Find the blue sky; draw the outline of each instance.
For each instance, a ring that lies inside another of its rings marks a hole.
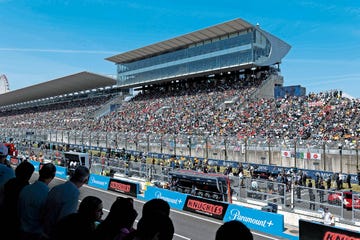
[[[7,76],[11,91],[79,72],[86,71],[108,75],[116,75],[116,66],[104,58],[178,36],[237,18],[241,18],[253,24],[259,23],[260,27],[290,44],[292,48],[281,64],[281,69],[285,86],[300,85],[306,87],[307,93],[338,89],[356,98],[360,98],[360,1],[355,0],[302,0],[244,1],[224,0],[218,1],[158,0],[154,1],[70,0],[0,0],[0,73]]]

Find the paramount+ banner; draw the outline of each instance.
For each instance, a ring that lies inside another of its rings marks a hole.
[[[209,199],[201,198],[194,196],[188,195],[185,202],[183,209],[183,210],[192,212],[197,213],[208,216],[218,219],[223,220],[224,217],[228,207],[228,204],[221,202],[213,201]]]
[[[312,240],[316,239],[321,240],[360,240],[360,234],[359,232],[351,231],[346,229],[329,226],[324,225],[321,223],[313,222],[300,219],[299,222],[299,240]]]
[[[137,183],[129,182],[118,179],[110,179],[108,187],[108,190],[111,190],[116,192],[120,192],[124,194],[136,197],[139,190],[139,184]]]
[[[270,212],[267,212],[238,205],[230,204],[224,218],[224,222],[235,220],[241,221],[244,224],[251,229],[278,236],[282,236],[284,229],[284,217],[283,215]]]

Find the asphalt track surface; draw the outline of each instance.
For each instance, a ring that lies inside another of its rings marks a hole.
[[[170,217],[172,220],[175,228],[175,232],[173,240],[214,240],[215,238],[216,230],[220,227],[223,222],[219,220],[210,218],[204,216],[186,212],[177,210],[171,209]],[[91,187],[84,185],[80,190],[81,193],[79,202],[85,197],[89,195],[96,196],[103,200],[103,213],[104,211],[103,219],[106,217],[112,204],[115,200],[117,196],[129,197],[129,196],[114,192]],[[252,231],[255,240],[280,239],[287,239],[269,235],[260,232]],[[135,207],[138,212],[138,216],[134,225],[135,229],[138,221],[141,217],[141,211],[144,201],[134,198],[134,203]],[[49,185],[50,188],[65,181],[64,179],[55,178]],[[37,179],[38,174],[36,171],[30,181],[31,183]]]

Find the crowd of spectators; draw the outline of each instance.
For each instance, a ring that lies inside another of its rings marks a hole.
[[[358,138],[360,131],[360,100],[344,97],[341,92],[335,90],[317,93],[311,93],[305,96],[286,96],[282,98],[254,98],[255,90],[262,82],[261,80],[255,81],[242,80],[224,76],[225,77],[215,80],[209,80],[182,82],[173,85],[159,86],[147,89],[128,101],[124,101],[118,109],[98,118],[93,114],[113,97],[113,95],[105,95],[100,97],[83,99],[76,101],[54,104],[4,112],[0,118],[1,126],[8,128],[18,128],[115,132],[131,132],[148,133],[202,135],[206,133],[212,136],[236,136],[240,138],[291,139],[297,138],[312,140],[336,141],[338,140],[351,142]]]

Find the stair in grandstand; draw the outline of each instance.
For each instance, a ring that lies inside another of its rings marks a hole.
[[[93,117],[97,119],[98,119],[103,116],[110,113],[111,111],[115,111],[117,109],[122,105],[124,100],[124,96],[121,94],[116,96],[115,96],[112,98],[107,102],[99,109],[93,114]]]

